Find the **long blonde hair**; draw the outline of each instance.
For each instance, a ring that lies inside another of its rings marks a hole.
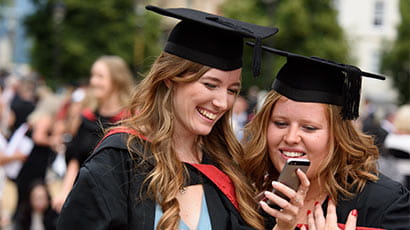
[[[329,124],[331,135],[331,141],[329,153],[326,158],[319,167],[319,177],[324,179],[318,182],[324,187],[326,191],[333,200],[337,201],[337,195],[341,195],[346,198],[352,197],[363,189],[367,181],[376,181],[378,172],[376,164],[379,154],[371,136],[366,135],[355,127],[351,120],[342,120],[340,115],[341,107],[333,105],[326,105],[329,120]],[[241,166],[254,183],[257,192],[270,189],[271,187],[270,182],[277,179],[279,173],[270,160],[268,152],[267,135],[267,131],[272,111],[276,103],[282,96],[272,89],[267,95],[262,109],[258,112],[254,118],[245,128],[245,141],[244,146],[245,156],[241,162]]]
[[[186,177],[184,164],[178,160],[172,144],[174,113],[172,103],[172,89],[166,85],[164,81],[179,82],[192,82],[197,80],[211,68],[164,52],[156,60],[147,76],[138,84],[129,107],[131,117],[123,122],[124,125],[140,132],[150,141],[145,144],[144,152],[137,152],[139,159],[146,159],[152,156],[157,163],[144,182],[147,186],[147,195],[158,203],[164,212],[159,222],[157,229],[177,229],[180,219],[178,202],[176,198],[177,194],[184,184]],[[263,229],[262,219],[256,210],[256,204],[253,199],[251,187],[247,182],[237,163],[243,154],[243,149],[233,133],[230,124],[230,111],[216,122],[210,134],[206,136],[200,136],[196,142],[201,145],[212,161],[216,163],[222,171],[230,177],[234,184],[241,215],[248,224],[259,229]],[[127,143],[131,152],[136,151],[132,148],[133,142],[138,141],[137,137],[131,136]]]

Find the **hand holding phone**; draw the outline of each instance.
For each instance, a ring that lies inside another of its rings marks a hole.
[[[296,173],[296,171],[298,168],[302,170],[305,174],[306,173],[310,165],[310,161],[307,159],[296,158],[292,158],[288,159],[277,181],[287,186],[296,191],[298,190],[300,183],[300,181]],[[286,195],[274,189],[271,191],[282,198],[289,201],[289,199]]]

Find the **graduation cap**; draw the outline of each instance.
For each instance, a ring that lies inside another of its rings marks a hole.
[[[176,18],[182,20],[174,27],[169,36],[164,51],[172,54],[204,65],[223,70],[233,70],[242,67],[243,38],[254,38],[256,43],[254,50],[252,67],[254,76],[258,76],[260,72],[261,55],[262,51],[261,46],[262,40],[278,32],[277,28],[266,27],[248,23],[200,11],[186,8],[169,8],[165,9],[154,6],[148,5],[146,9],[165,16]]]
[[[343,120],[353,120],[358,118],[359,114],[360,95],[361,91],[362,76],[381,80],[385,80],[385,77],[378,75],[362,71],[357,67],[350,65],[338,63],[317,57],[308,57],[280,50],[265,46],[261,46],[264,50],[286,57],[288,62],[280,69],[274,82],[271,88],[279,93],[295,101],[308,102],[314,102],[330,104],[342,106],[341,116]],[[247,44],[253,45],[251,42]]]

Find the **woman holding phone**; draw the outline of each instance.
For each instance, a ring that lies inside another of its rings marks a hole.
[[[267,205],[265,201],[260,202],[261,207],[267,215],[267,227],[275,225],[290,229],[298,228],[321,229],[338,229],[345,223],[345,228],[366,227],[370,229],[410,229],[410,201],[409,191],[403,186],[379,173],[376,165],[379,153],[371,137],[364,134],[356,128],[352,120],[357,119],[360,99],[361,76],[378,78],[382,77],[364,72],[355,67],[332,62],[322,59],[298,55],[271,48],[263,47],[268,51],[287,57],[287,62],[280,70],[266,99],[262,108],[245,129],[245,158],[241,165],[254,183],[256,190],[264,193],[267,200],[280,208],[275,209]],[[309,159],[311,163],[307,173],[308,182],[299,169],[297,173],[301,186],[296,191],[276,181],[288,159],[300,159]],[[272,189],[279,191],[287,196],[288,201],[273,193]]]

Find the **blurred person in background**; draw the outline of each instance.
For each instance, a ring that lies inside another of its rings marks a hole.
[[[395,166],[398,170],[401,178],[400,181],[407,186],[408,189],[410,189],[410,105],[407,104],[400,107],[397,111],[395,117],[393,121],[394,128],[394,132],[389,133],[384,142],[387,153],[395,158]]]
[[[53,169],[59,177],[64,177],[66,169],[66,159],[65,161],[66,145],[71,142],[72,138],[76,133],[81,122],[81,111],[85,108],[94,108],[95,102],[91,98],[90,94],[87,89],[88,86],[85,84],[68,87],[64,92],[63,102],[57,114],[56,120],[51,134],[51,145],[53,150],[57,153],[57,157],[53,165]]]
[[[384,117],[381,122],[381,126],[385,131],[386,129],[387,133],[391,133],[396,131],[396,129],[393,123],[394,121],[395,116],[397,109],[397,107],[395,106],[389,106],[386,110]]]
[[[14,230],[56,230],[56,226],[58,215],[51,207],[51,195],[46,184],[45,185],[44,181],[38,180],[31,183],[28,193],[29,199],[23,203],[21,207],[21,211],[17,217],[14,226]]]
[[[125,106],[129,100],[131,91],[134,85],[132,73],[124,60],[118,56],[102,56],[95,61],[91,69],[91,74],[89,82],[89,95],[95,103],[89,103],[87,108],[84,108],[81,113],[80,122],[79,126],[72,139],[67,145],[65,154],[66,158],[67,166],[61,190],[53,202],[53,206],[59,213],[66,198],[72,187],[81,166],[91,153],[104,133],[104,129],[108,128],[127,116],[125,112]],[[78,95],[73,94],[73,96],[82,97]],[[80,104],[77,108],[82,108]],[[71,109],[76,109],[72,106]]]
[[[36,79],[32,76],[25,76],[18,80],[17,88],[13,98],[10,103],[12,124],[10,128],[10,137],[14,132],[14,131],[22,125],[22,124],[27,122],[27,116],[33,112],[36,106],[37,101],[36,94]]]
[[[246,113],[247,111],[248,116],[247,120],[250,121],[253,117],[257,111],[258,100],[259,88],[256,86],[251,86],[248,90],[246,97],[246,98],[248,105]]]
[[[55,154],[51,147],[51,135],[57,112],[61,104],[62,100],[59,96],[55,95],[48,87],[43,85],[37,88],[37,93],[39,101],[34,111],[28,116],[27,121],[29,125],[29,129],[26,134],[33,142],[34,146],[24,162],[16,180],[18,195],[18,201],[16,207],[16,212],[15,217],[17,217],[22,207],[21,205],[29,200],[29,189],[31,184],[37,180],[45,182],[46,173],[48,168],[55,158]]]
[[[232,127],[234,131],[236,137],[237,137],[239,141],[242,140],[243,136],[243,128],[246,124],[248,121],[248,116],[247,112],[248,104],[245,98],[238,96],[234,104],[232,112]]]
[[[10,134],[10,128],[13,124],[14,120],[13,121],[14,118],[11,112],[11,108],[10,106],[11,102],[15,95],[16,94],[19,82],[18,77],[10,74],[4,79],[4,84],[1,93],[0,100],[1,110],[0,117],[1,115],[0,126],[0,131],[4,136],[8,137]]]

